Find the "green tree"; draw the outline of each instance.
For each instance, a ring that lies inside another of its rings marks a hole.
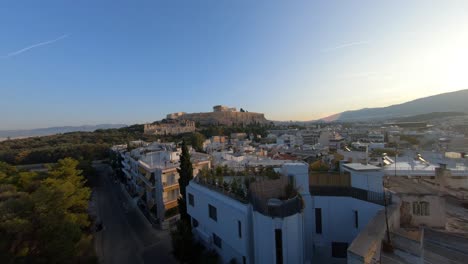
[[[84,255],[92,255],[89,251],[93,248],[91,236],[83,233],[89,226],[87,208],[90,195],[90,189],[84,186],[84,178],[77,169],[78,161],[71,159],[63,159],[53,166],[46,173],[20,172],[13,166],[0,162],[0,263],[69,263],[88,262],[92,259],[85,259]]]
[[[189,150],[184,140],[182,143],[182,152],[180,158],[180,166],[177,170],[179,174],[179,178],[178,182],[181,195],[178,200],[179,212],[183,221],[189,222],[189,217],[187,213],[186,202],[187,201],[186,196],[186,187],[193,178],[193,167],[192,165]]]
[[[203,151],[203,144],[205,140],[206,139],[204,135],[198,132],[194,132],[191,138],[192,146],[196,151],[201,152]]]
[[[177,222],[176,229],[172,230],[171,233],[173,251],[172,252],[176,259],[181,263],[197,263],[203,248],[200,244],[195,243],[193,237],[191,225],[184,221]]]

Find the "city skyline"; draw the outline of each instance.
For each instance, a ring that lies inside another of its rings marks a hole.
[[[370,107],[382,107],[436,94],[468,88],[468,76],[462,71],[468,67],[468,20],[466,14],[468,3],[463,1],[446,3],[405,2],[377,3],[366,1],[357,4],[337,2],[297,3],[238,1],[234,2],[164,3],[117,4],[84,2],[77,3],[11,4],[0,8],[0,60],[0,112],[7,113],[0,116],[0,130],[107,123],[143,123],[157,120],[172,112],[207,112],[213,105],[222,104],[264,113],[269,120],[313,120],[344,111]]]

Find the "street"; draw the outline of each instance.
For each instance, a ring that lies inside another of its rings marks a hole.
[[[112,170],[108,164],[98,164],[94,166],[97,172],[95,179],[89,179],[94,192],[94,197],[96,204],[96,213],[103,225],[103,229],[95,234],[95,246],[100,262],[105,264],[122,263],[177,263],[171,254],[172,247],[169,231],[163,231],[154,229],[140,211],[122,190],[119,183],[114,181],[111,177]]]

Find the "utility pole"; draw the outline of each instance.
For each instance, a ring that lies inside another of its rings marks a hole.
[[[385,186],[384,187],[384,201],[385,215],[386,229],[386,233],[387,239],[386,243],[383,248],[385,252],[393,252],[393,246],[391,241],[389,228],[388,219],[388,207],[387,194]],[[398,148],[396,144],[395,149],[395,161],[394,159],[395,167],[394,174],[396,178],[397,160],[397,154]]]

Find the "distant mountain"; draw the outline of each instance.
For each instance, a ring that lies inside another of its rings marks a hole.
[[[408,102],[400,104],[377,108],[366,108],[358,110],[347,111],[320,119],[323,121],[355,121],[378,120],[390,119],[427,114],[435,112],[457,112],[468,113],[468,89],[454,92],[445,93],[418,99]]]
[[[0,138],[17,138],[37,136],[42,136],[65,133],[82,131],[86,132],[90,132],[94,131],[98,129],[105,129],[120,128],[128,126],[124,124],[100,124],[98,125],[94,125],[72,126],[54,127],[33,129],[27,130],[0,130]]]
[[[393,121],[400,122],[426,122],[431,121],[437,119],[451,117],[465,116],[468,115],[468,113],[456,112],[433,112],[431,113],[418,115],[399,118],[398,118]]]

